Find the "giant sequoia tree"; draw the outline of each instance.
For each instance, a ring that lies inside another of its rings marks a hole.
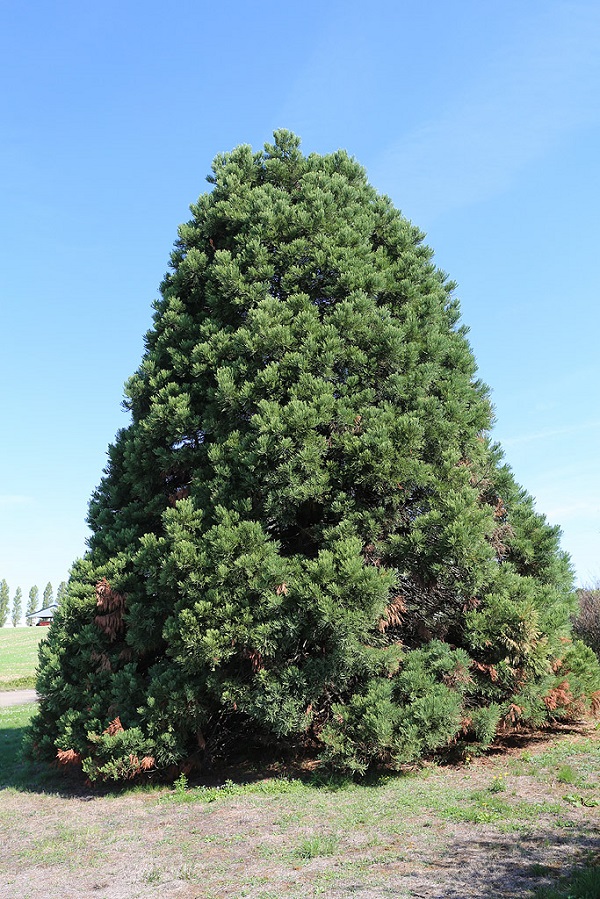
[[[30,736],[39,755],[81,762],[91,778],[117,779],[204,761],[234,745],[310,746],[339,767],[361,771],[374,761],[398,765],[449,745],[486,746],[499,727],[580,712],[600,682],[592,653],[568,635],[574,599],[568,560],[559,549],[559,532],[538,515],[488,437],[493,415],[446,277],[434,265],[421,233],[368,184],[363,169],[344,152],[304,157],[294,136],[282,130],[262,153],[243,146],[214,160],[210,192],[201,196],[181,228],[139,368],[125,388],[132,423],[117,434],[103,479],[90,504],[90,552],[73,567],[68,590],[41,651],[40,706]]]

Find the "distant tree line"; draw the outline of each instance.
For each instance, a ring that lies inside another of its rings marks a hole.
[[[7,582],[4,578],[0,583],[0,627],[4,627],[10,619],[13,627],[18,626],[21,621],[23,609],[23,593],[20,587],[16,588],[11,605],[10,591]],[[63,581],[59,584],[55,598],[52,583],[48,582],[43,592],[41,607],[45,608],[55,602],[60,606],[67,589],[67,582]],[[32,616],[40,608],[39,589],[35,584],[29,591],[27,605],[25,611],[27,625],[31,627],[34,623]]]

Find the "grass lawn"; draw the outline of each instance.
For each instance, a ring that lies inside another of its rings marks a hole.
[[[0,709],[0,830],[4,835],[0,852],[0,894],[30,899],[101,896],[177,899],[307,899],[313,897],[376,899],[517,899],[600,899],[600,733],[590,725],[543,734],[462,766],[429,765],[401,774],[377,776],[358,783],[316,772],[307,775],[224,772],[216,784],[189,783],[183,776],[173,785],[133,786],[114,791],[94,790],[54,769],[22,759],[20,743],[34,705]]]
[[[0,708],[0,791],[8,784],[24,783],[23,779],[18,776],[23,772],[22,745],[25,730],[35,709],[35,704],[20,706],[13,706],[6,708]]]
[[[426,765],[400,774],[385,774],[356,783],[318,770],[304,776],[292,771],[215,771],[212,783],[191,783],[182,775],[174,785],[129,786],[116,790],[92,789],[80,778],[24,758],[22,744],[35,704],[0,709],[0,895],[31,899],[100,896],[176,899],[307,899],[311,897],[385,899],[600,899],[600,730],[591,722],[513,738],[496,751],[461,766]],[[44,628],[0,629],[0,678],[3,688],[34,685],[38,641],[48,634]]]
[[[26,627],[0,628],[0,690],[26,689],[35,687],[35,672],[38,661],[38,642],[47,635],[47,627]]]

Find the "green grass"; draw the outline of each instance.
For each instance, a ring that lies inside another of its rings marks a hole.
[[[270,795],[281,795],[296,792],[302,792],[309,789],[309,785],[298,779],[274,778],[247,783],[238,783],[228,780],[221,786],[209,787],[205,786],[189,787],[186,775],[181,775],[174,783],[172,793],[164,795],[164,801],[184,803],[210,803],[234,796],[245,797],[255,795],[261,796]]]
[[[0,691],[35,688],[35,674],[38,662],[38,644],[47,634],[47,628],[41,627],[20,627],[16,628],[0,628]]]
[[[272,830],[286,841],[259,848],[261,856],[270,866],[286,864],[293,870],[313,870],[312,895],[324,894],[346,882],[384,889],[389,870],[413,858],[410,847],[416,833],[431,834],[430,845],[434,844],[443,822],[490,826],[498,833],[534,835],[543,819],[540,832],[546,838],[563,831],[568,842],[588,839],[594,821],[590,813],[585,823],[568,820],[569,804],[550,792],[556,781],[556,758],[550,754],[532,757],[530,761],[537,782],[549,786],[549,796],[536,799],[517,798],[512,790],[518,775],[507,773],[507,765],[490,770],[488,782],[469,787],[470,772],[465,768],[464,778],[451,777],[442,767],[399,775],[387,775],[358,783],[349,780],[328,784],[318,777],[285,780],[281,778],[245,783],[226,782],[220,787],[197,787],[182,778],[160,802],[197,803],[206,806],[205,815],[218,814],[216,806],[243,803],[243,807],[279,810],[273,817]],[[554,881],[536,894],[537,899],[600,899],[596,886],[599,869],[585,866],[561,880],[553,866],[533,861],[531,865],[532,891],[541,878]],[[598,746],[587,743],[582,746],[563,744],[560,750],[562,764],[598,772]],[[204,836],[204,843],[224,852],[231,846],[231,834]],[[256,890],[259,885],[255,880],[247,893],[240,887],[239,896],[271,896]],[[244,842],[255,838],[240,834],[243,852]],[[195,858],[191,856],[184,861],[191,866]],[[312,861],[319,860],[319,866],[311,868]]]
[[[19,706],[13,706],[6,708],[0,708],[0,788],[6,785],[14,785],[20,782],[21,770],[23,766],[21,748],[25,730],[35,709],[34,704]]]
[[[492,824],[498,832],[509,833],[530,830],[542,814],[547,816],[560,826],[567,805],[593,807],[600,803],[593,795],[568,794],[543,801],[515,799],[510,795],[511,779],[503,770],[493,775],[487,786],[474,790],[465,789],[466,783],[447,783],[440,768],[432,775],[427,770],[403,775],[383,775],[371,784],[337,780],[329,784],[317,775],[303,780],[276,778],[240,783],[229,781],[218,787],[190,786],[184,775],[175,782],[173,790],[160,799],[165,802],[206,804],[225,801],[234,797],[259,801],[268,796],[288,798],[291,805],[298,803],[298,810],[290,816],[290,822],[297,823],[302,819],[302,802],[309,802],[313,811],[316,803],[321,807],[324,820],[338,820],[336,825],[341,831],[357,828],[389,829],[389,820],[394,819],[393,831],[397,835],[410,830],[414,816],[433,814],[440,819],[464,824]],[[554,778],[547,777],[545,766],[536,766],[539,782],[550,782]],[[575,760],[579,758],[580,747],[572,746],[561,751],[566,754],[573,752]],[[598,760],[594,746],[590,763],[597,770]],[[394,815],[397,808],[403,808],[403,814],[399,819]],[[370,802],[364,803],[365,794],[371,794]]]
[[[323,856],[331,856],[335,854],[338,848],[338,841],[337,837],[329,835],[315,835],[301,841],[295,852],[298,857],[305,860]]]
[[[577,774],[574,770],[571,765],[562,765],[559,769],[557,775],[557,779],[560,783],[567,784],[573,784],[577,783],[579,778]]]
[[[52,766],[35,763],[25,758],[23,750],[23,740],[30,721],[36,710],[36,702],[23,705],[0,708],[0,791],[7,788],[22,791],[43,792],[69,789],[70,783],[63,773]]]
[[[534,895],[535,899],[600,899],[600,867],[594,866],[586,866],[569,877],[565,878],[556,886],[539,888]]]

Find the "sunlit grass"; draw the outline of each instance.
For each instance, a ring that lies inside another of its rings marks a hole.
[[[0,628],[0,690],[21,689],[33,688],[35,684],[35,674],[38,662],[38,647],[40,640],[47,636],[48,629],[44,627],[18,627],[16,628]]]
[[[571,876],[563,878],[562,882],[557,886],[543,887],[537,890],[534,895],[535,899],[600,899],[600,867],[592,864],[574,872]]]

